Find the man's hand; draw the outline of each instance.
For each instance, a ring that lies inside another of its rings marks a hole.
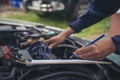
[[[59,35],[53,37],[45,41],[49,46],[50,49],[53,49],[54,48],[59,44],[65,41],[66,38],[59,34]]]
[[[50,49],[54,48],[59,44],[65,41],[66,38],[70,35],[74,33],[74,30],[70,28],[68,28],[68,29],[63,32],[62,32],[56,36],[53,37],[45,41],[49,46]]]
[[[104,59],[107,55],[115,51],[116,49],[114,45],[114,43],[113,43],[111,38],[105,38],[107,39],[103,39],[99,41],[94,44],[91,45],[87,47],[83,47],[76,50],[74,53],[76,53],[77,56],[83,59],[96,60],[100,60]]]

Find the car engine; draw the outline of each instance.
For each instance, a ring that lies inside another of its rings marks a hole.
[[[51,50],[45,42],[44,44],[44,40],[48,39],[62,32],[54,29],[48,28],[44,26],[40,25],[30,26],[26,25],[8,24],[0,24],[0,80],[107,80],[107,77],[106,79],[105,74],[102,65],[98,64],[84,64],[86,65],[78,64],[48,64],[32,65],[28,65],[19,63],[18,61],[20,61],[24,63],[25,60],[52,60],[56,59],[60,60],[65,59],[69,59],[69,58],[73,53],[76,49],[81,47],[84,45],[83,43],[87,44],[85,43],[89,42],[81,39],[76,38],[78,37],[72,36],[68,37],[64,42],[60,44],[55,48]]]

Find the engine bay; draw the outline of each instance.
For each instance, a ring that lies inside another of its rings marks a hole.
[[[47,29],[46,27],[46,29],[42,26],[37,26],[42,30],[38,30],[36,29],[31,27],[19,26],[6,25],[2,25],[1,27],[0,25],[0,34],[1,34],[0,38],[0,42],[1,48],[0,46],[1,54],[1,58],[5,58],[3,59],[8,60],[13,54],[11,53],[17,53],[19,54],[15,56],[18,57],[19,55],[19,58],[24,59],[68,59],[68,58],[72,53],[73,51],[79,47],[81,47],[81,45],[76,44],[73,40],[69,38],[63,43],[56,47],[58,48],[51,50],[49,49],[47,44],[43,42],[47,39],[51,38],[53,36],[57,35],[59,32]],[[31,54],[26,56],[25,56],[24,53],[26,53]],[[20,58],[20,55],[24,55],[22,56]],[[26,57],[29,56],[28,58]]]
[[[61,31],[54,29],[48,28],[42,25],[37,25],[33,26],[12,24],[8,24],[0,23],[0,80],[108,80],[110,79],[106,78],[103,65],[97,64],[84,64],[86,65],[78,64],[51,64],[31,65],[27,65],[18,63],[17,61],[22,61],[24,62],[26,60],[47,60],[56,59],[60,60],[65,59],[69,59],[69,58],[73,53],[76,49],[81,47],[89,41],[82,40],[74,36],[72,36],[68,37],[63,43],[59,44],[56,48],[51,50],[45,42],[44,44],[44,40],[48,39],[60,33]],[[119,79],[120,78],[116,78],[115,80]],[[111,79],[109,80],[113,80],[115,79]],[[107,70],[106,73],[108,72]]]

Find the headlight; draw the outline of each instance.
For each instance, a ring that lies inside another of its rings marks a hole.
[[[41,11],[46,12],[48,10],[46,8],[42,8]]]
[[[50,4],[41,4],[40,7],[41,11],[46,12],[48,12],[46,11],[50,12],[54,9],[52,9],[52,5]]]
[[[44,8],[48,7],[48,5],[46,4],[41,4],[41,7]]]

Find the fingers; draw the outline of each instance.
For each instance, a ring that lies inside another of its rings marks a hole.
[[[84,53],[83,55],[79,55],[77,56],[83,59],[86,59],[91,60],[92,59],[93,60],[95,56],[94,55],[93,53],[89,52],[90,53]]]
[[[49,45],[49,48],[52,49],[56,47],[57,45],[57,43],[53,43]]]
[[[49,46],[50,49],[52,49],[56,47],[56,46],[62,42],[63,42],[63,40],[65,39],[61,38],[61,36],[55,36],[45,41]]]
[[[55,39],[51,38],[47,40],[45,40],[45,44],[46,42],[48,44],[50,49],[52,49],[56,47],[57,45],[57,43],[53,40]]]
[[[77,56],[83,59],[94,60],[98,60],[103,59],[103,57],[100,53],[98,46],[95,44],[91,45],[87,47],[84,47],[76,50],[74,53],[76,53]]]
[[[96,45],[94,44],[95,45],[91,45],[87,47],[83,47],[76,50],[75,53],[81,55],[83,55],[83,53],[88,53],[93,51],[94,48],[95,50]]]
[[[51,44],[53,40],[52,39],[48,39],[43,42],[47,43],[49,46],[50,42]]]
[[[55,36],[45,41],[49,46],[50,49],[53,49],[54,48],[59,44],[65,41],[66,38],[60,35],[56,35],[58,36]]]
[[[104,56],[100,56],[96,54],[96,56],[94,53],[90,53],[86,54],[85,52],[85,55],[76,55],[79,57],[83,59],[92,60],[101,60],[105,57]]]

